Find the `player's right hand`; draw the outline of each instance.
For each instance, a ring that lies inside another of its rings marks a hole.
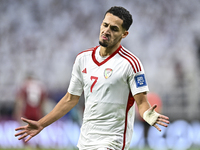
[[[42,125],[41,127],[37,121],[30,120],[22,117],[21,120],[27,123],[27,125],[16,128],[15,131],[21,131],[16,134],[15,133],[15,137],[19,136],[18,140],[25,139],[25,142],[27,142],[33,137],[39,133],[43,128]],[[28,136],[28,137],[26,140],[25,138]]]

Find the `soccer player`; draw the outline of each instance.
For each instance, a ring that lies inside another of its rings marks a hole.
[[[37,121],[21,118],[25,122],[29,124],[16,128],[16,130],[22,130],[14,136],[20,136],[19,140],[24,138],[28,141],[46,127],[54,122],[63,116],[73,108],[78,102],[81,95],[84,90],[85,103],[85,107],[79,140],[77,145],[80,150],[127,150],[129,147],[133,131],[133,127],[135,111],[135,104],[137,104],[139,112],[146,122],[153,126],[160,131],[162,130],[156,125],[158,124],[167,127],[169,123],[169,118],[154,111],[157,105],[150,106],[147,99],[148,86],[143,66],[138,58],[128,50],[121,45],[121,40],[129,34],[128,30],[132,22],[132,16],[125,8],[116,6],[110,8],[105,14],[103,21],[100,28],[99,43],[100,45],[82,52],[77,56],[73,67],[71,79],[68,91],[51,112],[44,117]]]
[[[16,96],[15,110],[14,117],[20,124],[24,124],[25,123],[21,121],[20,116],[22,116],[28,119],[34,120],[36,121],[40,119],[40,118],[44,116],[44,104],[47,98],[47,91],[45,86],[42,82],[35,78],[32,74],[28,74],[22,84],[19,87]],[[27,146],[29,146],[28,143],[23,143]],[[39,145],[37,145],[37,148],[39,148]]]
[[[25,80],[19,88],[16,95],[15,115],[16,120],[21,121],[20,118],[20,116],[22,116],[28,119],[34,120],[38,120],[42,117],[44,116],[44,102],[46,101],[47,97],[47,91],[43,83],[35,78],[34,78],[32,74],[28,74]]]

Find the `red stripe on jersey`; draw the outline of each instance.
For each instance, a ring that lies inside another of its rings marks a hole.
[[[139,70],[135,60],[129,55],[124,52],[126,51],[121,51],[124,55],[128,57],[134,62],[137,72],[139,72]],[[124,50],[124,49],[123,48],[123,50]]]
[[[130,60],[126,57],[120,53],[118,53],[120,56],[124,58],[128,61],[129,61],[129,62],[131,65],[135,73],[136,73],[136,71],[134,66]]]
[[[126,50],[122,48],[120,52],[122,52],[122,54],[126,56],[127,60],[129,58],[133,61],[136,68],[137,72],[141,71],[141,68],[140,63],[136,57]],[[127,59],[127,57],[128,57],[128,58]],[[130,62],[130,61],[129,60],[129,62]],[[133,64],[132,65],[133,67]]]
[[[126,145],[126,133],[127,127],[128,113],[130,109],[133,105],[135,101],[134,97],[132,95],[130,91],[129,95],[127,105],[125,119],[125,125],[124,132],[123,145],[122,150],[124,150],[124,149]]]

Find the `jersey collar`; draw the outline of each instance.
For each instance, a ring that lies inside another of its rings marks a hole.
[[[105,63],[118,53],[122,46],[120,45],[116,51],[114,52],[103,61],[102,62],[98,62],[95,56],[96,51],[99,46],[95,47],[92,53],[92,58],[95,64],[97,64],[99,66],[103,65]]]

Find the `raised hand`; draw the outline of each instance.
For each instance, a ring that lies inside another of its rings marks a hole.
[[[162,131],[161,130],[156,124],[163,125],[161,126],[168,127],[168,125],[170,122],[169,123],[169,118],[167,116],[160,114],[159,115],[156,121],[153,125],[158,131]],[[153,111],[153,109],[154,111],[157,106],[156,104],[154,105],[149,109]]]
[[[19,130],[21,131],[14,135],[17,137],[17,136],[21,136],[17,139],[19,140],[23,139],[27,137],[28,136],[27,140],[26,138],[25,140],[25,142],[29,141],[29,140],[40,132],[43,128],[37,121],[29,120],[30,119],[21,118],[21,120],[27,123],[27,125],[16,128],[15,131],[19,131]]]

